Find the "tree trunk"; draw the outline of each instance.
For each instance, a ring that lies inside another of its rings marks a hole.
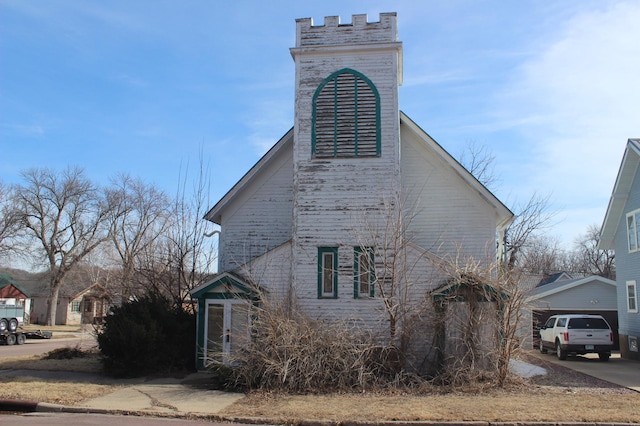
[[[47,310],[47,316],[46,325],[51,326],[56,325],[56,319],[57,307],[59,296],[59,291],[61,286],[60,282],[52,280],[50,291],[49,302]]]

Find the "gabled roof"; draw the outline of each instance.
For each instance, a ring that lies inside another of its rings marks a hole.
[[[640,139],[628,139],[627,144],[610,199],[601,230],[601,237],[598,248],[606,250],[614,249],[614,240],[618,225],[624,212],[624,208],[640,163]]]
[[[561,280],[541,286],[534,288],[529,294],[530,300],[535,300],[573,288],[592,282],[597,282],[605,285],[609,285],[615,288],[616,286],[616,282],[606,278],[594,275],[582,278],[567,280]]]
[[[407,125],[413,132],[419,136],[421,140],[439,155],[462,179],[479,193],[494,209],[499,219],[497,224],[499,229],[506,229],[509,224],[514,220],[514,214],[501,201],[450,154],[427,133],[405,114],[401,111],[400,116],[401,122]]]
[[[488,283],[481,282],[481,278],[471,275],[464,275],[458,279],[451,279],[441,286],[431,291],[430,294],[434,301],[465,301],[467,296],[472,294],[482,301],[490,301],[507,300],[510,295]]]
[[[265,169],[278,154],[289,148],[293,148],[293,128],[291,128],[264,156],[260,158],[256,164],[213,206],[204,216],[205,219],[215,223],[220,224],[220,211],[237,197],[248,184],[258,175],[261,170]]]
[[[401,122],[407,125],[419,138],[442,158],[462,179],[479,193],[494,209],[498,217],[498,229],[505,229],[512,221],[514,217],[513,213],[490,191],[469,172],[440,145],[405,114],[401,112],[400,117]],[[267,168],[272,161],[284,150],[293,149],[293,128],[291,128],[226,194],[205,214],[205,219],[219,224],[221,219],[220,214],[221,210],[235,199],[256,177],[262,170]]]
[[[572,279],[572,277],[567,273],[563,271],[562,272],[558,272],[553,274],[551,274],[541,279],[536,286],[537,287],[543,286],[559,281]]]
[[[30,296],[28,292],[15,280],[14,280],[12,276],[5,272],[0,272],[0,289],[10,285],[14,287],[23,294],[27,297],[29,297]]]
[[[84,295],[90,292],[95,292],[101,296],[111,298],[111,294],[100,284],[99,283],[95,283],[81,290],[75,294],[69,297],[72,299],[75,299]]]
[[[212,291],[224,286],[228,289],[235,289],[235,293],[247,294],[251,294],[252,292],[251,286],[240,277],[234,274],[227,272],[215,276],[209,281],[191,290],[190,293],[193,298],[199,298]]]

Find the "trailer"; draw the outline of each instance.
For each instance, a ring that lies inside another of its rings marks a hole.
[[[24,314],[24,307],[16,305],[0,305],[0,343],[3,343],[7,345],[24,344],[26,340],[26,336],[23,332],[18,330],[23,322]]]

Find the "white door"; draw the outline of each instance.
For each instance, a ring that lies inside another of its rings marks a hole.
[[[210,300],[207,304],[206,333],[206,364],[213,362],[221,362],[226,365],[233,364],[234,360],[234,355],[239,348],[246,346],[249,342],[249,305],[246,301],[240,300],[226,300],[214,301]]]

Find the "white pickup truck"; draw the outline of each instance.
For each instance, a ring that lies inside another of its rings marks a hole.
[[[565,360],[568,354],[575,354],[598,353],[600,360],[605,361],[609,359],[614,342],[613,333],[609,325],[603,317],[599,315],[576,314],[552,315],[540,329],[540,341],[539,348],[541,353],[546,353],[548,349],[555,350],[557,357],[561,360]]]

